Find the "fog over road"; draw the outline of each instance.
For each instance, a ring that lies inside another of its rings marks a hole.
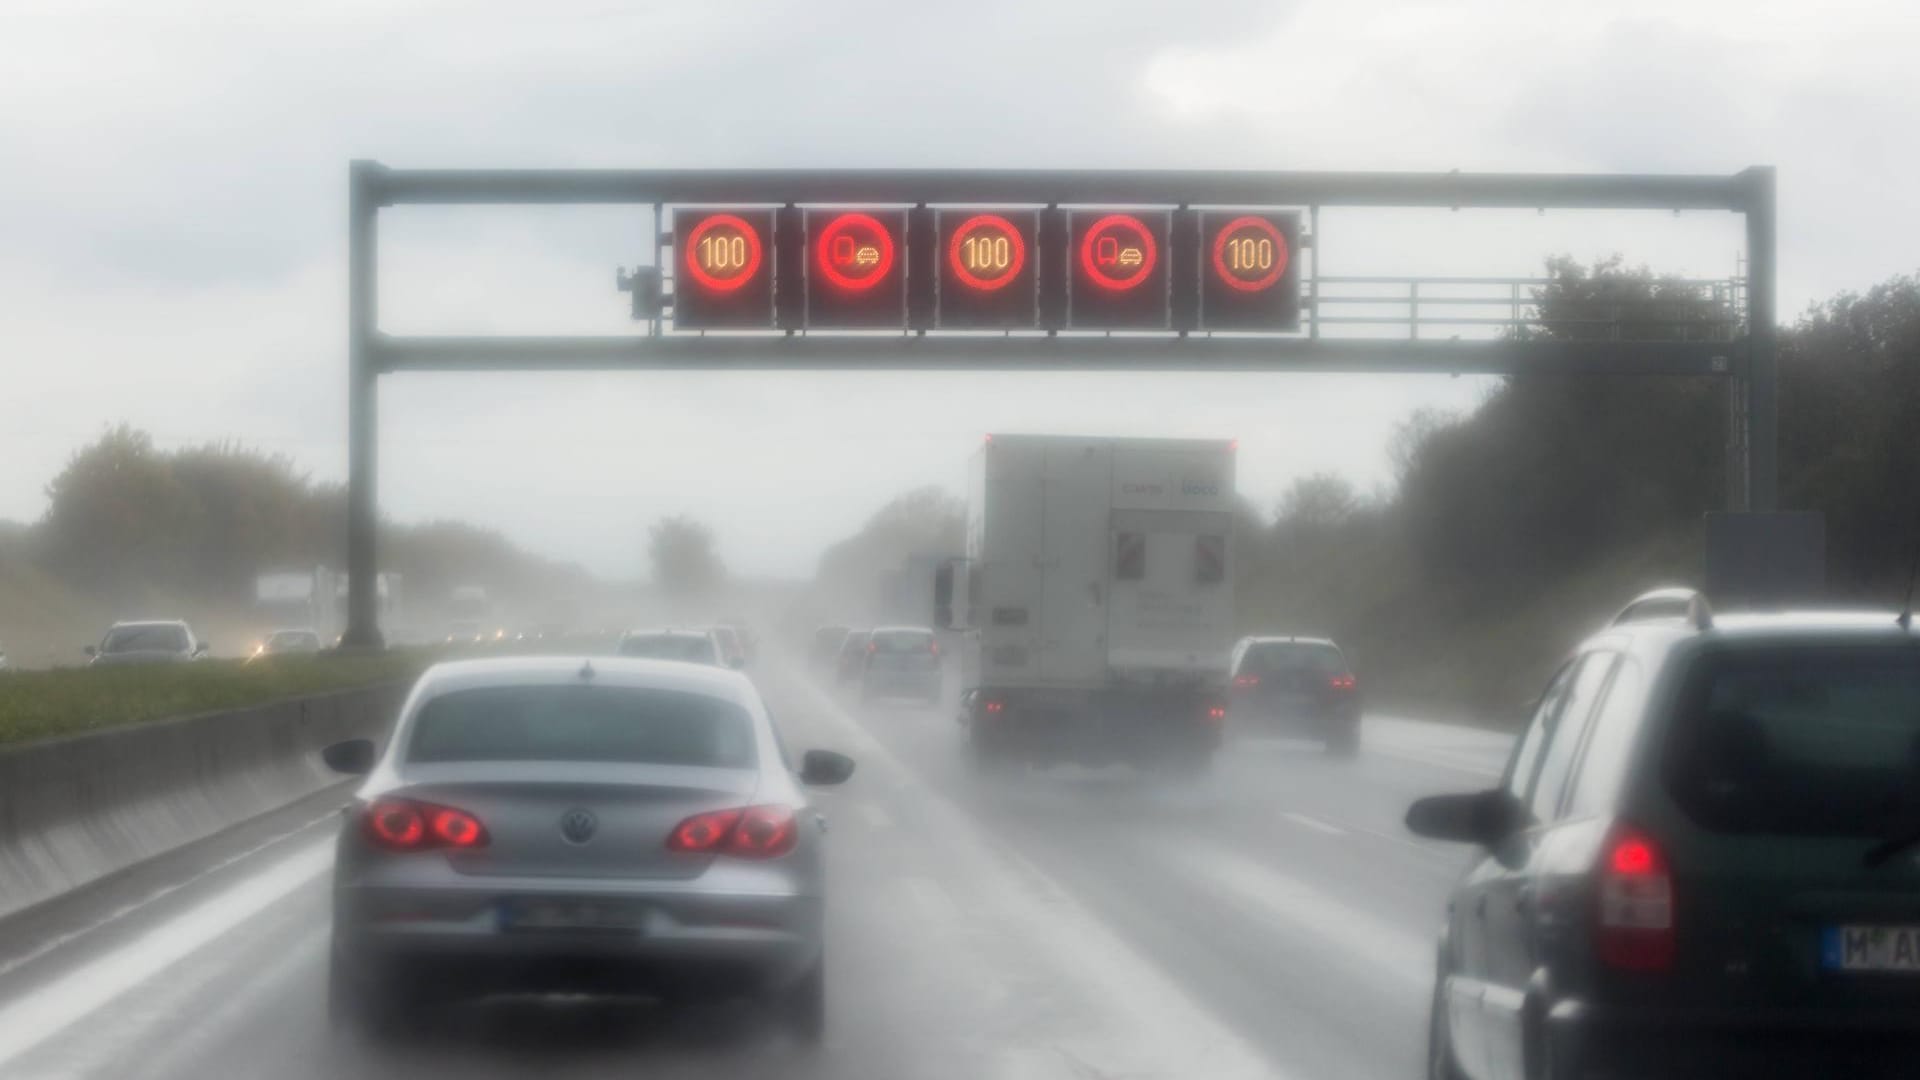
[[[497,1001],[451,1009],[400,1046],[374,1050],[335,1038],[324,1016],[331,848],[342,793],[327,793],[93,895],[58,920],[0,940],[0,1074],[10,1077],[653,1076],[1033,1080],[1056,1077],[1357,1078],[1419,1075],[1437,926],[1465,849],[1412,839],[1400,824],[1407,804],[1421,794],[1489,786],[1506,754],[1502,735],[1370,715],[1358,758],[1328,758],[1314,745],[1236,732],[1208,778],[1191,782],[1077,767],[1015,776],[983,775],[971,768],[951,709],[851,705],[776,656],[752,670],[792,748],[836,747],[860,761],[852,783],[818,796],[830,821],[829,1038],[818,1051],[797,1047],[747,1004],[666,1010],[635,1002]]]

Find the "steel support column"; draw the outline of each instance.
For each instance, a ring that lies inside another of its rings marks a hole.
[[[341,646],[359,649],[381,649],[385,643],[378,621],[377,594],[377,387],[378,371],[373,340],[377,325],[377,199],[372,182],[382,168],[371,161],[355,160],[349,166],[348,357],[347,623]]]
[[[1772,166],[1757,166],[1740,173],[1750,189],[1745,210],[1748,264],[1748,322],[1749,356],[1746,385],[1749,509],[1763,514],[1778,509],[1778,459],[1776,321],[1776,176]]]

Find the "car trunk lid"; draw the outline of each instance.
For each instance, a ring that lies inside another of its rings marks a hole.
[[[407,771],[408,786],[393,795],[458,808],[476,816],[487,830],[489,842],[483,847],[447,853],[450,865],[459,873],[480,876],[686,879],[700,875],[714,856],[668,851],[667,840],[677,824],[698,813],[750,804],[758,779],[756,770],[640,764],[534,763],[421,765]]]

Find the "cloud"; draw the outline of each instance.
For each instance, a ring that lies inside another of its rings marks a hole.
[[[1920,203],[1913,191],[1916,29],[1900,4],[1630,3],[1575,6],[1504,0],[1359,5],[1328,0],[1102,4],[822,2],[671,4],[340,3],[271,10],[226,0],[165,5],[49,0],[11,4],[0,56],[0,157],[9,193],[0,203],[0,372],[17,415],[0,428],[0,517],[37,517],[42,485],[76,445],[123,417],[174,443],[231,436],[292,454],[322,479],[344,475],[344,184],[347,159],[372,156],[397,166],[854,166],[1704,170],[1781,166],[1783,309],[1911,267]],[[383,506],[399,518],[466,517],[606,572],[635,573],[647,521],[684,510],[712,520],[735,567],[797,574],[895,492],[934,480],[958,488],[965,458],[985,430],[1240,436],[1244,491],[1270,500],[1296,475],[1332,469],[1368,485],[1388,476],[1384,445],[1395,421],[1418,406],[1471,407],[1479,380],[1305,376],[652,375],[404,376],[382,382]],[[389,330],[619,333],[630,328],[611,271],[648,250],[644,212],[403,209],[383,217],[383,313]],[[1733,216],[1327,211],[1322,252],[1328,273],[1521,274],[1552,252],[1623,253],[1663,270],[1726,274],[1743,241]]]

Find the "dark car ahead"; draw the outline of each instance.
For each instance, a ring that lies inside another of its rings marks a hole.
[[[942,694],[942,666],[939,646],[932,629],[911,627],[879,627],[872,632],[867,645],[867,654],[861,678],[861,696],[863,700],[886,698],[909,698],[931,704],[937,704]]]
[[[1358,749],[1361,701],[1357,678],[1344,654],[1334,642],[1323,638],[1293,637],[1248,637],[1237,643],[1231,661],[1231,715],[1236,728],[1299,734],[1323,740],[1330,752],[1351,753]]]
[[[1422,800],[1407,815],[1410,828],[1429,836],[1476,842],[1485,850],[1453,892],[1441,945],[1430,1041],[1431,1076],[1485,1080],[1555,1077],[1902,1077],[1920,1075],[1920,752],[1920,641],[1892,615],[1787,614],[1713,617],[1699,603],[1686,615],[1620,623],[1587,641],[1552,678],[1495,791]]]

